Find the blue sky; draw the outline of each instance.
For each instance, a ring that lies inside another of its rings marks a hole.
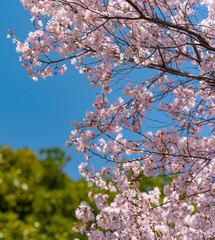
[[[65,150],[74,159],[64,168],[65,172],[69,174],[71,178],[75,180],[79,178],[78,170],[78,166],[83,158],[73,150],[65,148],[65,143],[69,136],[69,134],[72,129],[70,122],[74,120],[81,121],[85,115],[85,111],[90,108],[98,90],[91,87],[88,83],[87,77],[80,74],[75,68],[63,75],[45,79],[47,80],[40,79],[37,83],[29,78],[26,71],[18,60],[19,55],[15,50],[15,46],[10,39],[6,39],[7,31],[10,28],[18,38],[23,41],[27,36],[28,32],[33,29],[30,20],[30,16],[29,12],[25,10],[19,0],[15,1],[2,1],[1,6],[2,11],[0,16],[1,24],[1,32],[0,36],[2,57],[0,58],[1,74],[0,87],[1,91],[0,98],[1,107],[0,116],[0,144],[4,144],[12,147],[15,149],[26,147],[36,152],[42,148],[58,146]]]

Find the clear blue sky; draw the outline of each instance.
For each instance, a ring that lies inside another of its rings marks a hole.
[[[49,147],[58,146],[65,150],[74,159],[65,168],[65,172],[69,174],[71,178],[75,180],[79,178],[78,169],[77,169],[82,157],[73,150],[69,150],[65,147],[65,143],[69,136],[71,129],[70,122],[74,120],[81,121],[85,115],[85,111],[90,108],[98,90],[89,86],[86,76],[80,75],[77,69],[70,70],[64,75],[45,79],[47,80],[40,79],[37,83],[29,78],[26,71],[18,60],[19,55],[15,50],[15,46],[10,39],[6,39],[7,31],[10,28],[18,38],[23,41],[27,36],[28,32],[33,29],[30,20],[29,12],[25,10],[19,0],[13,1],[1,1],[1,13],[0,18],[1,24],[0,28],[1,54],[0,62],[1,74],[0,87],[1,91],[0,98],[1,107],[0,114],[0,144],[4,144],[12,147],[15,149],[26,147],[33,150],[37,153],[39,149]]]

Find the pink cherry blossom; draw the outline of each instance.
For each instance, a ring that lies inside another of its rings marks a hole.
[[[76,211],[76,217],[84,223],[82,227],[75,226],[75,230],[91,239],[150,239],[170,240],[175,239],[188,239],[199,240],[215,238],[215,193],[214,189],[215,167],[215,139],[214,135],[215,125],[214,119],[215,113],[215,63],[215,5],[213,0],[174,0],[169,1],[159,0],[112,0],[108,1],[78,0],[21,0],[24,7],[30,12],[36,30],[30,33],[23,44],[10,29],[8,34],[16,45],[16,49],[21,55],[20,60],[31,78],[36,81],[40,78],[51,77],[59,72],[64,75],[69,62],[78,69],[79,73],[87,76],[92,87],[97,87],[99,93],[92,104],[92,108],[87,111],[82,122],[72,122],[73,127],[66,147],[74,147],[77,153],[83,154],[85,162],[79,164],[79,172],[90,184],[94,184],[103,191],[96,194],[91,190],[88,196],[95,201],[100,214],[94,215],[92,208],[83,202]],[[164,187],[163,192],[157,187],[149,191],[141,192],[142,177],[156,179],[163,175],[171,181]],[[104,166],[96,172],[92,164],[95,158],[103,162]],[[109,191],[114,195],[114,199],[109,201]],[[111,167],[105,164],[110,163]]]

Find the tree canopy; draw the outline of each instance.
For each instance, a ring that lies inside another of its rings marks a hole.
[[[0,150],[0,239],[11,240],[21,240],[25,239],[29,240],[44,239],[50,240],[57,239],[67,240],[65,239],[73,239],[80,235],[73,231],[74,223],[78,221],[75,217],[75,211],[81,201],[87,201],[88,189],[87,181],[81,180],[74,182],[65,174],[62,172],[62,168],[69,158],[65,156],[65,152],[58,148],[46,149],[41,150],[40,159],[31,151],[27,149],[21,149],[14,151],[8,147],[1,147]]]

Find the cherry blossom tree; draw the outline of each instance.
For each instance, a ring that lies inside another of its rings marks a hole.
[[[63,0],[21,0],[25,8],[30,11],[35,31],[30,33],[23,44],[9,30],[9,35],[17,45],[16,51],[21,53],[20,60],[31,78],[37,82],[38,76],[43,78],[65,72],[71,63],[83,74],[87,74],[91,86],[100,88],[100,94],[96,96],[92,110],[87,111],[82,122],[73,122],[74,127],[67,143],[68,147],[74,146],[77,153],[83,154],[85,161],[80,164],[79,170],[89,183],[94,184],[102,191],[97,194],[90,192],[88,196],[94,200],[100,212],[97,216],[87,204],[82,203],[76,213],[77,218],[83,222],[83,227],[75,226],[76,230],[87,235],[89,239],[215,239],[215,138],[214,134],[215,122],[215,90],[215,4],[213,0]],[[141,182],[145,179],[158,178],[162,176],[168,178],[170,183],[164,187],[163,194],[157,187],[147,192],[141,192]],[[90,166],[94,158],[104,162],[104,167],[97,172]],[[111,202],[109,199],[109,192],[115,193],[115,197]],[[110,168],[105,162],[113,163]],[[139,71],[139,75],[133,75]]]

